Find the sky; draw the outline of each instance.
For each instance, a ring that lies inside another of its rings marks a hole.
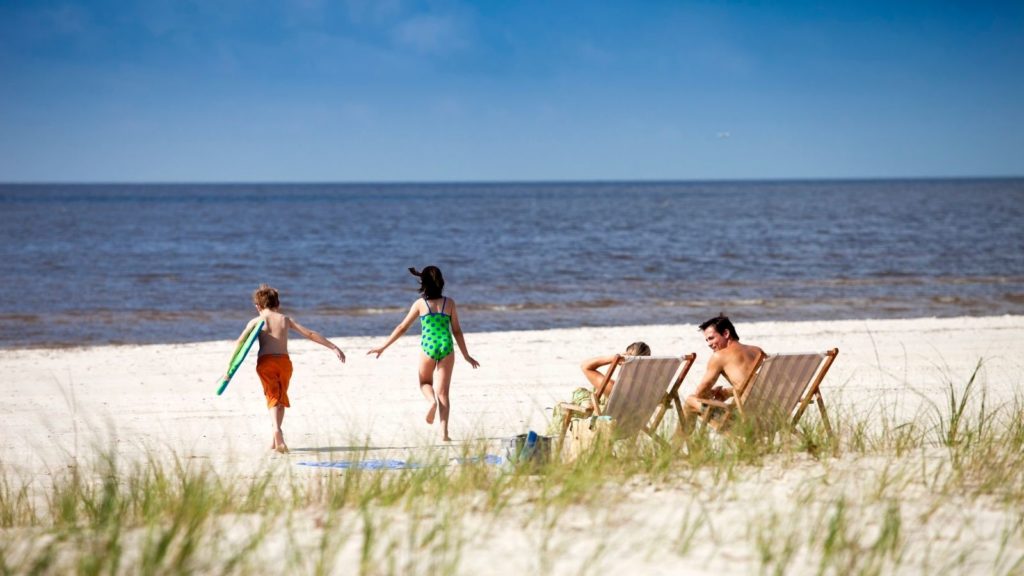
[[[268,0],[0,1],[0,182],[387,182],[685,180],[1024,176],[1024,2],[945,1],[833,2],[539,1]]]

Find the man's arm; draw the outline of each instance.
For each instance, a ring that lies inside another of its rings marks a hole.
[[[695,411],[699,411],[701,406],[698,399],[711,397],[712,388],[718,379],[723,373],[723,362],[721,356],[716,352],[709,358],[707,369],[701,381],[691,395],[687,397],[686,402],[688,406]]]
[[[338,358],[343,364],[345,361],[345,356],[341,349],[320,334],[305,327],[290,317],[287,316],[288,326],[305,337],[333,351]]]

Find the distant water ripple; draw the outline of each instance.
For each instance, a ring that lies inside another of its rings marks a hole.
[[[330,335],[386,334],[403,315],[417,292],[406,267],[437,264],[444,270],[450,293],[459,300],[466,331],[663,323],[689,326],[723,310],[742,321],[1024,314],[1024,179],[979,180],[656,183],[302,185],[0,185],[0,256],[5,264],[0,305],[0,347],[184,341],[233,338],[253,312],[248,295],[262,281],[279,287],[286,309],[311,326]]]

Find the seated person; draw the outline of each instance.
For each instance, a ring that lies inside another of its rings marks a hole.
[[[699,328],[703,331],[705,340],[713,352],[708,362],[707,369],[701,381],[692,395],[686,398],[686,410],[691,413],[699,413],[701,409],[699,399],[705,398],[723,401],[732,396],[732,388],[743,384],[756,364],[762,349],[756,346],[741,344],[735,328],[727,316],[719,315],[700,324]],[[715,386],[719,376],[723,376],[732,387]]]
[[[581,365],[581,370],[589,382],[592,388],[578,388],[572,392],[571,403],[581,406],[590,406],[591,400],[591,392],[596,393],[603,382],[606,374],[598,369],[612,365],[616,355],[597,356],[586,360]],[[623,356],[651,356],[651,349],[646,343],[639,341],[629,345],[624,352]],[[564,417],[562,410],[557,404],[554,408],[548,431],[549,435],[558,434]],[[610,380],[598,401],[601,407],[605,405],[614,385],[614,380]]]

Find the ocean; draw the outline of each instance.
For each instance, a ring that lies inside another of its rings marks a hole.
[[[540,183],[108,185],[0,185],[0,258],[4,265],[0,303],[0,348],[121,343],[152,343],[234,339],[254,312],[249,296],[260,282],[280,289],[283,310],[326,336],[387,335],[417,296],[417,281],[406,268],[437,265],[444,271],[447,294],[458,300],[464,332],[676,323],[687,329],[722,311],[737,321],[980,316],[1024,313],[1024,179],[946,180]]]

